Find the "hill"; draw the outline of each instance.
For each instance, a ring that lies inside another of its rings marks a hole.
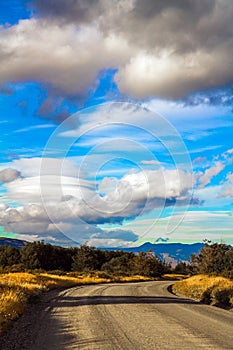
[[[114,250],[120,249],[127,252],[146,252],[151,251],[155,253],[160,259],[165,260],[165,261],[174,265],[182,261],[189,261],[190,257],[190,255],[195,253],[197,254],[204,245],[203,243],[186,244],[180,243],[157,243],[153,244],[148,242],[142,245],[137,247],[121,248],[111,248]]]
[[[11,246],[16,248],[20,248],[24,246],[25,246],[26,243],[27,242],[22,240],[9,238],[1,237],[0,238],[0,245]]]

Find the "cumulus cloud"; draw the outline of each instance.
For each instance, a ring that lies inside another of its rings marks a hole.
[[[216,162],[215,163],[211,168],[206,169],[204,173],[201,173],[197,174],[198,180],[199,184],[200,182],[199,188],[203,188],[211,182],[212,178],[220,173],[225,167],[225,165],[220,161]]]
[[[80,94],[85,94],[90,87],[94,85],[99,71],[105,68],[115,67],[129,57],[129,50],[126,43],[113,35],[105,37],[95,25],[85,26],[78,28],[73,24],[68,24],[60,27],[58,23],[56,23],[42,19],[31,19],[21,21],[16,25],[0,31],[0,36],[1,42],[0,47],[1,57],[0,61],[1,65],[1,76],[0,83],[36,80],[43,83],[51,85],[57,93],[76,97]]]
[[[13,181],[18,178],[19,178],[21,174],[20,173],[18,170],[11,168],[7,168],[1,171],[0,172],[0,183],[5,183]]]
[[[232,60],[233,34],[232,27],[233,5],[231,0],[202,0],[191,1],[169,0],[163,1],[145,0],[111,1],[101,0],[92,1],[76,0],[68,3],[64,0],[52,1],[45,1],[35,0],[33,5],[36,9],[36,18],[21,21],[16,25],[9,27],[2,28],[0,35],[1,43],[0,47],[1,57],[0,63],[1,83],[23,81],[32,81],[36,80],[50,85],[60,94],[71,96],[86,93],[89,88],[95,86],[98,73],[103,69],[114,68],[118,69],[115,79],[121,92],[125,93],[137,98],[156,96],[175,99],[183,97],[194,91],[229,84],[233,77]]]
[[[65,243],[72,243],[71,240],[77,242],[84,242],[90,239],[94,239],[99,242],[110,240],[118,240],[122,242],[127,241],[134,241],[137,239],[137,235],[128,230],[103,230],[94,224],[89,224],[81,220],[77,215],[77,211],[72,213],[64,203],[52,204],[45,210],[44,206],[37,204],[33,204],[22,207],[14,208],[10,208],[6,206],[0,206],[0,225],[4,226],[6,231],[19,233],[22,240],[24,236],[28,239],[46,239],[46,241]]]
[[[6,198],[25,204],[29,203],[59,203],[55,208],[50,208],[49,204],[45,208],[58,218],[78,216],[87,222],[95,223],[113,221],[121,221],[125,218],[129,218],[139,214],[143,209],[148,211],[154,208],[163,205],[166,200],[182,201],[189,198],[189,191],[192,187],[192,178],[191,174],[176,170],[160,170],[143,171],[136,173],[130,173],[124,176],[119,180],[115,180],[113,188],[109,187],[109,180],[103,179],[99,186],[100,190],[106,189],[106,181],[108,186],[107,190],[104,196],[100,196],[95,190],[95,184],[87,181],[75,178],[62,176],[37,176],[20,179],[5,185],[7,190]]]

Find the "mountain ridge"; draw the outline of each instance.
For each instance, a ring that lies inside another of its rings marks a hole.
[[[115,250],[119,249],[127,252],[132,252],[136,253],[141,252],[146,252],[150,251],[154,253],[161,259],[173,265],[175,265],[180,262],[184,261],[189,262],[191,254],[198,254],[201,248],[204,247],[204,243],[197,242],[189,244],[185,243],[154,243],[146,242],[138,247],[118,248],[106,248],[109,250]]]

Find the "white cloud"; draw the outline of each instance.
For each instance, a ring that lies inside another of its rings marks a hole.
[[[131,247],[136,243],[133,241],[128,241],[120,239],[108,238],[92,238],[87,241],[88,245],[96,247],[114,248],[115,247]]]
[[[33,158],[23,158],[15,160],[11,163],[14,168],[18,169],[23,177],[31,177],[40,175],[70,176],[74,177],[78,175],[79,171],[79,167],[75,163],[68,159],[49,158],[43,157],[44,158],[35,157]]]
[[[225,152],[228,154],[233,154],[233,148],[229,149]]]
[[[81,198],[81,190],[89,193],[91,189],[95,186],[87,181],[80,179],[72,177],[53,175],[44,175],[40,176],[36,176],[19,179],[5,185],[7,192],[5,198],[16,201],[23,204],[32,203],[41,203],[42,200],[46,202],[50,201],[54,202],[62,200],[63,197],[68,196],[73,196],[77,198]]]
[[[233,197],[233,173],[229,173],[227,176],[227,180],[223,186],[222,190],[220,194],[221,197]]]
[[[233,148],[231,149],[229,149],[222,154],[222,156],[228,163],[232,163],[233,161]]]
[[[215,164],[211,167],[207,169],[206,169],[204,173],[201,173],[197,175],[198,179],[199,184],[200,182],[199,188],[203,188],[211,182],[212,178],[220,173],[225,167],[225,166],[222,162],[218,161],[219,162],[215,162]]]
[[[104,230],[99,233],[93,234],[91,237],[91,239],[115,239],[113,240],[118,239],[124,241],[132,241],[136,240],[138,236],[131,231],[129,230],[120,229],[117,229],[113,230]]]
[[[53,124],[38,124],[40,125],[36,125],[25,128],[20,129],[13,131],[16,133],[20,133],[27,132],[32,130],[41,129],[53,128],[57,125]]]

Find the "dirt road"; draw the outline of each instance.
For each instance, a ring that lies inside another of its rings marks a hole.
[[[167,287],[172,282],[154,282],[96,285],[73,288],[59,293],[53,292],[43,297],[39,304],[31,306],[26,314],[17,321],[11,329],[0,341],[2,350],[51,350],[90,349],[122,349],[126,350],[179,349],[186,350],[199,349],[233,349],[233,312],[220,309],[215,307],[204,305],[188,299],[177,297],[167,291]]]

